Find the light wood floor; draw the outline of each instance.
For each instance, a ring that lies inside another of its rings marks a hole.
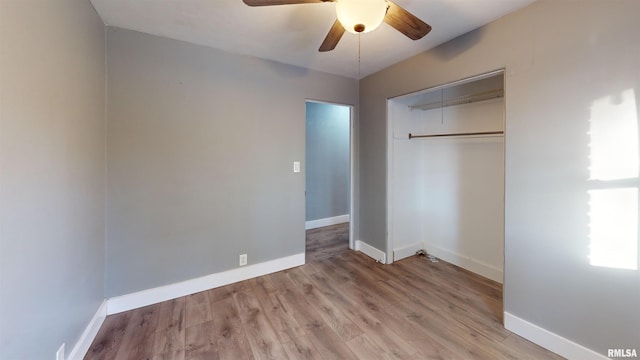
[[[349,222],[335,225],[313,229],[306,231],[306,253],[305,255],[307,263],[335,257],[347,251],[349,243]]]
[[[444,262],[432,263],[424,258],[414,256],[389,265],[379,264],[362,254],[344,248],[338,251],[323,250],[317,237],[325,237],[328,248],[338,249],[326,232],[319,230],[308,233],[317,243],[312,248],[323,253],[308,257],[308,263],[303,266],[107,317],[85,359],[420,359],[562,359],[502,328],[502,290],[500,285]],[[324,230],[338,234],[345,231],[332,227]]]

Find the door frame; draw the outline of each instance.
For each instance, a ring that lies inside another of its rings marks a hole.
[[[349,109],[349,200],[348,204],[349,216],[349,248],[355,251],[354,226],[354,220],[355,216],[354,212],[355,206],[354,196],[355,158],[355,105],[312,99],[305,99],[305,109],[306,107],[306,103],[315,103],[348,107]],[[305,113],[305,169],[306,167],[306,135],[307,131],[306,126],[306,110]],[[306,178],[307,174],[305,171],[305,194],[306,194]],[[305,196],[305,210],[306,208],[306,195]],[[306,215],[305,217],[305,223],[306,221]]]
[[[501,68],[476,75],[435,86],[426,88],[386,99],[386,128],[387,132],[386,137],[387,160],[386,165],[386,200],[387,204],[386,209],[386,264],[392,264],[394,261],[394,244],[393,231],[394,227],[393,218],[393,194],[394,176],[393,172],[394,160],[394,149],[393,145],[394,129],[394,120],[390,103],[399,99],[409,96],[413,96],[420,93],[435,91],[501,74],[503,74],[503,87],[504,91],[503,96],[504,100],[503,107],[503,120],[502,118],[504,132],[503,151],[503,167],[505,168],[503,194],[503,201],[505,200],[506,176],[506,140],[507,136],[506,119],[506,107],[507,95],[506,78],[507,73],[506,68]],[[503,207],[503,226],[502,230],[503,238],[503,277],[502,281],[503,285],[505,272],[504,267],[505,261],[504,257],[505,241],[505,213]]]

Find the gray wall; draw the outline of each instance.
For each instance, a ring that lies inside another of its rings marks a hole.
[[[293,161],[305,161],[305,98],[358,105],[358,81],[316,72],[246,56],[240,56],[187,43],[116,28],[108,28],[108,90],[107,264],[106,295],[112,297],[223,271],[238,267],[238,254],[247,253],[249,265],[304,252],[305,173],[292,173]]]
[[[66,342],[67,355],[104,299],[104,249],[105,133],[104,26],[87,0],[1,0],[0,5],[0,137],[0,359],[53,359],[59,346]]]
[[[307,102],[306,109],[306,221],[335,217],[349,214],[349,192],[350,124],[350,108],[346,106],[313,102]]]
[[[589,262],[588,215],[589,118],[592,102],[611,95],[613,102],[623,90],[635,89],[636,104],[640,104],[640,43],[636,38],[640,31],[637,15],[640,11],[640,2],[633,0],[600,1],[596,0],[574,1],[542,0],[433,50],[414,57],[364,79],[360,84],[360,176],[363,180],[360,184],[360,240],[385,250],[386,99],[496,69],[506,67],[506,96],[505,311],[603,354],[610,348],[640,348],[640,271],[590,266]]]

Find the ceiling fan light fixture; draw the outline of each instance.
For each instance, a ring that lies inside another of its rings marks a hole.
[[[386,0],[337,0],[336,5],[336,10],[338,19],[347,32],[356,34],[369,32],[375,29],[383,22],[387,9]]]

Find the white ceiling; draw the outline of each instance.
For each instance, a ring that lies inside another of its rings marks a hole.
[[[527,5],[536,0],[393,0],[398,4],[432,26],[433,30],[421,40],[413,41],[384,23],[377,29],[367,34],[357,35],[346,33],[333,51],[321,53],[317,50],[336,18],[334,3],[326,3],[256,7],[249,7],[240,0],[90,0],[105,24],[225,50],[229,52],[256,56],[302,67],[359,79],[421,52],[425,51]]]

